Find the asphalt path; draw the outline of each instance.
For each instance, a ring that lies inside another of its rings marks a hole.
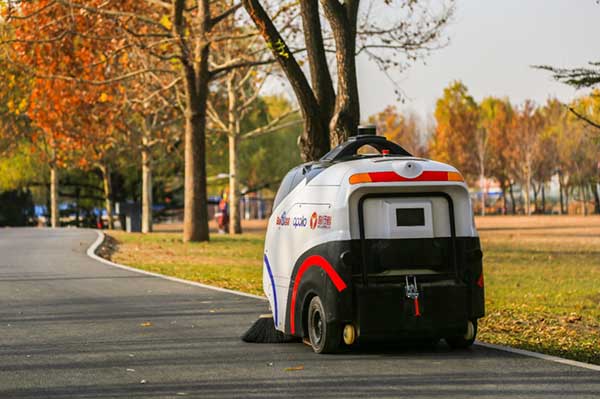
[[[95,231],[68,229],[0,229],[0,398],[111,398],[248,397],[267,398],[278,397],[327,398],[331,397],[486,398],[600,398],[600,372],[476,346],[469,350],[453,351],[440,344],[437,348],[419,349],[402,347],[372,348],[334,355],[317,355],[301,343],[268,345],[244,343],[238,338],[266,307],[265,301],[183,284],[112,267],[89,258],[85,252],[98,236]]]

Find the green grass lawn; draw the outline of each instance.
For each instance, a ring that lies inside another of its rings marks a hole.
[[[264,234],[246,234],[234,237],[212,234],[210,243],[197,243],[183,244],[179,233],[164,233],[140,234],[117,232],[110,232],[110,236],[116,239],[118,244],[117,251],[113,253],[111,259],[115,262],[158,273],[230,289],[242,291],[254,294],[263,295],[262,288],[262,257]]]
[[[482,320],[479,337],[482,341],[508,345],[600,364],[600,270],[598,254],[557,252],[547,248],[532,248],[515,245],[511,246],[486,242],[485,247],[486,299],[487,317]]]
[[[490,218],[478,219],[483,247],[486,291],[486,316],[480,323],[479,339],[486,342],[506,345],[593,363],[600,364],[600,218]],[[113,261],[142,269],[222,287],[262,295],[262,269],[263,233],[253,233],[235,237],[212,235],[210,243],[183,244],[178,233],[129,234],[120,232],[110,232],[119,244],[112,256]]]

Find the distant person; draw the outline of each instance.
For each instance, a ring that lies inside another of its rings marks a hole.
[[[227,191],[223,191],[218,206],[218,211],[215,216],[217,222],[218,228],[219,233],[222,234],[227,233],[229,229],[229,211]]]
[[[100,215],[97,215],[96,220],[96,228],[100,230],[104,229],[104,225],[101,213]]]

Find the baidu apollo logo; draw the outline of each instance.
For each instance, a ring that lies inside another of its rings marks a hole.
[[[294,217],[293,220],[293,225],[295,228],[300,227],[306,227],[308,223],[308,219],[304,216],[299,216],[301,217]]]
[[[315,229],[319,228],[320,229],[330,229],[332,225],[332,216],[328,215],[320,215],[316,212],[315,212],[311,215],[310,222],[310,228],[314,230]]]
[[[289,226],[290,224],[290,217],[287,216],[286,212],[283,212],[281,215],[276,218],[276,225],[283,226]]]

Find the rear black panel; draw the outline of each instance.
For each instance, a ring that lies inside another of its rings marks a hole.
[[[432,337],[437,336],[442,337],[446,334],[460,334],[465,327],[469,318],[467,306],[468,288],[463,284],[457,285],[450,281],[443,285],[435,285],[435,283],[419,283],[419,301],[420,317],[415,316],[415,304],[413,300],[406,298],[403,285],[386,285],[363,287],[358,287],[355,291],[358,312],[357,319],[361,336],[378,337],[394,336],[399,337]]]
[[[292,276],[287,302],[290,307],[293,286],[300,266],[310,255],[320,255],[328,261],[347,285],[347,289],[339,293],[324,272],[318,268],[313,268],[304,275],[298,289],[295,314],[296,335],[304,336],[303,306],[316,294],[324,300],[329,319],[344,323],[350,322],[357,323],[361,336],[441,336],[445,333],[458,333],[465,328],[466,320],[484,317],[484,289],[477,284],[482,272],[482,256],[478,237],[456,237],[457,272],[444,273],[449,264],[450,238],[438,238],[367,240],[369,270],[375,272],[390,264],[399,269],[408,264],[412,270],[414,265],[427,266],[431,268],[439,267],[440,273],[417,276],[420,297],[421,317],[414,317],[414,302],[405,297],[405,275],[370,277],[368,286],[363,285],[361,269],[361,240],[355,240],[328,242],[313,248],[301,256],[296,263]],[[290,312],[288,308],[286,324],[286,331],[290,328]]]

